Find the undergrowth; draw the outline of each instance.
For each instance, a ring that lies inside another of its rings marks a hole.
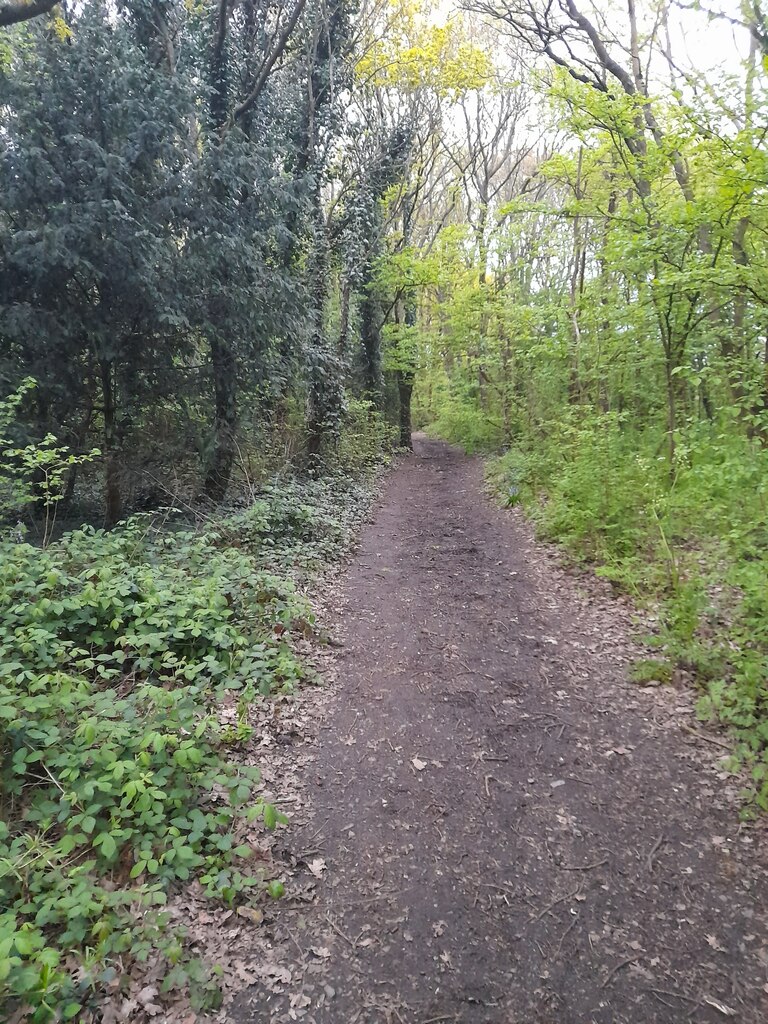
[[[660,632],[649,640],[660,648],[660,658],[650,675],[660,682],[668,681],[674,668],[691,673],[702,693],[697,707],[701,718],[721,722],[732,730],[735,740],[732,767],[747,765],[755,786],[744,796],[765,811],[768,807],[768,504],[768,451],[758,443],[702,425],[680,434],[674,476],[670,479],[668,462],[648,438],[632,432],[618,414],[582,415],[576,412],[489,462],[490,481],[508,504],[522,504],[535,522],[541,536],[562,543],[572,557],[595,566],[599,574],[640,599],[653,599],[660,611]],[[640,674],[648,678],[648,665]]]
[[[294,577],[336,557],[347,547],[366,503],[367,487],[345,476],[307,482],[285,481],[265,489],[250,506],[197,530],[174,529],[156,516],[136,516],[112,532],[82,528],[43,549],[6,538],[0,545],[0,1005],[36,1022],[79,1019],[137,963],[158,952],[167,959],[166,988],[190,988],[197,1007],[217,998],[203,965],[190,959],[163,909],[172,889],[196,879],[209,895],[230,905],[259,898],[267,887],[249,861],[252,849],[238,838],[245,825],[259,819],[267,830],[286,820],[257,794],[259,771],[245,763],[241,745],[249,736],[248,708],[275,693],[290,693],[306,674],[290,647],[291,630],[311,628],[312,610],[296,590]],[[236,725],[222,723],[216,711],[224,704],[237,707]]]

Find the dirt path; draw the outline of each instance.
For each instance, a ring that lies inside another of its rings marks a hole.
[[[301,831],[291,830],[285,855],[321,877],[313,901],[290,900],[275,915],[271,939],[279,967],[268,984],[248,988],[229,1013],[236,1024],[297,1020],[322,1024],[535,1024],[643,1024],[737,1020],[749,1024],[768,1020],[768,947],[764,827],[741,828],[732,804],[733,783],[717,768],[718,746],[691,738],[689,698],[672,690],[643,691],[623,681],[628,659],[626,614],[616,601],[579,598],[579,584],[560,570],[518,519],[492,507],[481,494],[481,466],[445,445],[420,439],[414,454],[392,475],[375,521],[366,531],[345,583],[340,680],[316,743],[310,779],[312,814]]]

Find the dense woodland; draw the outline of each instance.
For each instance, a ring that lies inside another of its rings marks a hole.
[[[303,675],[282,634],[312,618],[295,590],[295,575],[341,552],[363,511],[365,475],[419,427],[489,456],[489,479],[505,502],[524,505],[544,533],[634,597],[658,607],[657,657],[635,667],[638,682],[697,685],[702,716],[733,726],[735,754],[754,776],[756,803],[768,807],[768,92],[768,22],[761,1],[633,0],[465,0],[460,10],[402,0],[85,0],[81,3],[0,1],[0,513],[5,524],[0,571],[3,747],[0,907],[0,986],[35,1019],[97,1019],[108,959],[159,947],[178,971],[171,986],[209,990],[156,920],[150,939],[125,927],[131,901],[161,905],[170,886],[194,876],[225,901],[259,883],[236,864],[238,807],[247,805],[254,779],[221,751],[248,738],[248,700],[289,690]],[[199,717],[228,688],[240,695],[237,723]],[[231,794],[227,807],[188,810],[214,783]],[[268,830],[281,821],[272,803],[251,804]],[[59,950],[89,947],[77,971]]]

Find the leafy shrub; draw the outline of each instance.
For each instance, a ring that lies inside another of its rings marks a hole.
[[[339,473],[317,479],[293,479],[277,481],[261,490],[256,499],[248,508],[232,514],[216,525],[208,535],[214,544],[242,548],[276,571],[292,574],[314,568],[337,558],[348,548],[369,504],[369,487],[354,477]]]
[[[347,395],[344,418],[336,451],[335,468],[338,473],[355,478],[366,474],[388,460],[391,452],[396,448],[398,441],[398,429],[387,422],[371,401],[360,399]]]
[[[44,510],[43,545],[48,542],[54,525],[57,506],[64,494],[65,476],[75,467],[94,460],[100,453],[98,449],[78,456],[59,444],[55,436],[49,433],[42,440],[19,445],[4,434],[12,433],[17,410],[26,395],[37,386],[33,378],[26,378],[9,398],[0,400],[0,453],[4,457],[0,468],[0,520],[7,520],[22,513],[28,505],[36,501]]]
[[[83,527],[42,550],[23,543],[2,542],[0,553],[0,900],[0,1003],[26,1006],[35,1021],[76,1018],[114,973],[109,963],[118,955],[127,963],[158,947],[176,964],[181,954],[178,937],[168,934],[162,908],[170,888],[195,877],[209,894],[230,902],[262,881],[246,867],[251,848],[237,841],[241,823],[261,817],[267,829],[284,819],[253,793],[259,771],[237,760],[237,744],[249,736],[247,707],[275,690],[289,692],[304,675],[286,640],[292,625],[311,623],[311,611],[289,581],[266,570],[267,553],[291,564],[337,552],[348,542],[351,524],[330,514],[335,493],[337,511],[352,494],[359,509],[364,498],[349,485],[341,500],[331,484],[316,482],[303,491],[298,484],[268,491],[263,501],[203,534],[157,529],[151,516],[136,517],[112,533]],[[223,699],[238,704],[238,726],[222,725],[216,712]],[[242,547],[227,546],[242,531]]]
[[[468,453],[489,452],[498,449],[503,439],[503,431],[501,423],[481,410],[474,404],[457,400],[454,404],[446,404],[440,411],[438,418],[427,426],[428,433],[441,437],[451,443],[461,445]]]
[[[660,628],[653,642],[664,650],[664,658],[693,672],[705,693],[698,705],[701,715],[724,723],[734,731],[738,756],[750,765],[755,785],[751,797],[768,810],[768,580],[768,451],[755,442],[697,427],[680,436],[675,477],[670,479],[667,465],[641,436],[626,435],[619,417],[578,410],[522,445],[489,462],[489,481],[506,504],[523,503],[544,536],[562,543],[574,557],[595,564],[597,572],[640,598],[653,598],[659,606]],[[664,678],[655,667],[649,676],[643,663],[636,668],[636,679]]]

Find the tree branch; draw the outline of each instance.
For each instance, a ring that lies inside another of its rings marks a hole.
[[[264,61],[256,81],[251,91],[242,102],[235,107],[232,120],[235,121],[249,111],[257,101],[266,84],[273,67],[284,51],[300,17],[306,5],[306,0],[296,0],[293,10],[275,43],[273,48]]]
[[[21,2],[0,5],[0,27],[5,27],[32,19],[49,12],[60,0],[32,0],[25,2],[21,0]]]

